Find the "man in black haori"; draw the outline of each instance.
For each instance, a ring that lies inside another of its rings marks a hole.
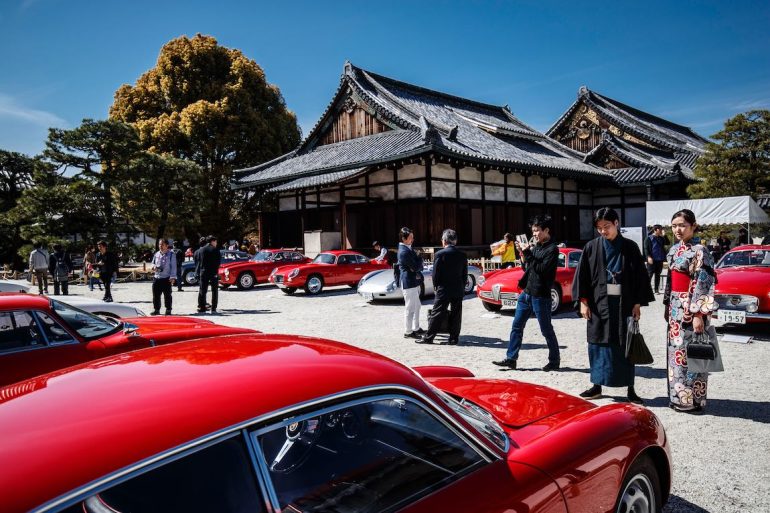
[[[642,306],[648,305],[654,298],[644,260],[637,244],[621,235],[619,228],[619,219],[616,211],[607,207],[597,210],[593,223],[601,235],[585,245],[573,282],[572,297],[579,301],[581,316],[587,320],[587,337],[592,387],[579,395],[585,398],[594,399],[602,396],[602,386],[616,387],[627,386],[629,401],[639,404],[644,403],[634,390],[635,366],[625,358],[625,347],[628,317],[633,317],[638,320]]]

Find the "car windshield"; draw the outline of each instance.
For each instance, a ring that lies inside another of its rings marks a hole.
[[[260,251],[254,256],[252,260],[254,261],[263,262],[271,261],[273,258],[274,253],[272,252],[264,251]]]
[[[734,251],[727,253],[718,263],[717,268],[735,267],[744,266],[770,266],[770,250],[757,249],[759,250]]]
[[[101,337],[119,331],[122,327],[122,323],[111,323],[98,316],[53,299],[50,299],[51,306],[55,313],[59,316],[73,329],[82,337],[86,339],[91,339]]]
[[[489,412],[483,408],[472,402],[460,397],[456,397],[442,391],[431,385],[434,391],[443,399],[446,404],[472,425],[491,442],[503,451],[507,451],[508,440],[504,430]]]
[[[334,264],[335,262],[335,256],[332,254],[320,253],[322,254],[319,254],[314,258],[312,262],[315,263],[330,264]]]

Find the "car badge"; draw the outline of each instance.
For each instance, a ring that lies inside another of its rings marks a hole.
[[[731,305],[736,306],[741,303],[741,299],[742,298],[735,296],[730,299],[730,301]]]
[[[496,302],[500,300],[500,296],[502,285],[503,284],[495,284],[492,288],[492,292],[493,298]]]

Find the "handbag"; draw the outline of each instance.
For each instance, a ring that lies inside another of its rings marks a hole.
[[[653,363],[654,360],[650,352],[640,331],[638,321],[632,317],[628,317],[628,326],[626,338],[625,355],[627,359],[630,363],[643,365]]]
[[[715,328],[712,326],[707,326],[703,333],[685,332],[686,349],[687,357],[687,372],[700,373],[723,372],[724,368],[718,342]]]

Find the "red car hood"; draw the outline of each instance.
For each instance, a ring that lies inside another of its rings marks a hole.
[[[759,297],[765,296],[770,288],[770,267],[766,266],[740,266],[742,267],[725,268],[716,270],[718,282],[715,288],[715,292],[719,294],[741,294],[754,295]]]
[[[498,271],[485,275],[485,283],[479,288],[490,289],[494,284],[501,283],[507,288],[509,288],[515,291],[518,290],[518,281],[522,278],[524,271],[521,267],[517,267],[513,268]]]
[[[214,325],[212,321],[193,317],[179,316],[157,316],[155,317],[143,317],[125,318],[121,320],[136,325],[140,329],[142,333],[180,329],[192,329],[204,327],[208,328]]]
[[[459,396],[479,405],[491,413],[504,425],[514,428],[520,428],[550,416],[572,409],[582,411],[591,404],[583,400],[543,386],[511,380],[466,378],[448,377],[450,378],[428,378],[429,382],[438,388],[454,396]]]

